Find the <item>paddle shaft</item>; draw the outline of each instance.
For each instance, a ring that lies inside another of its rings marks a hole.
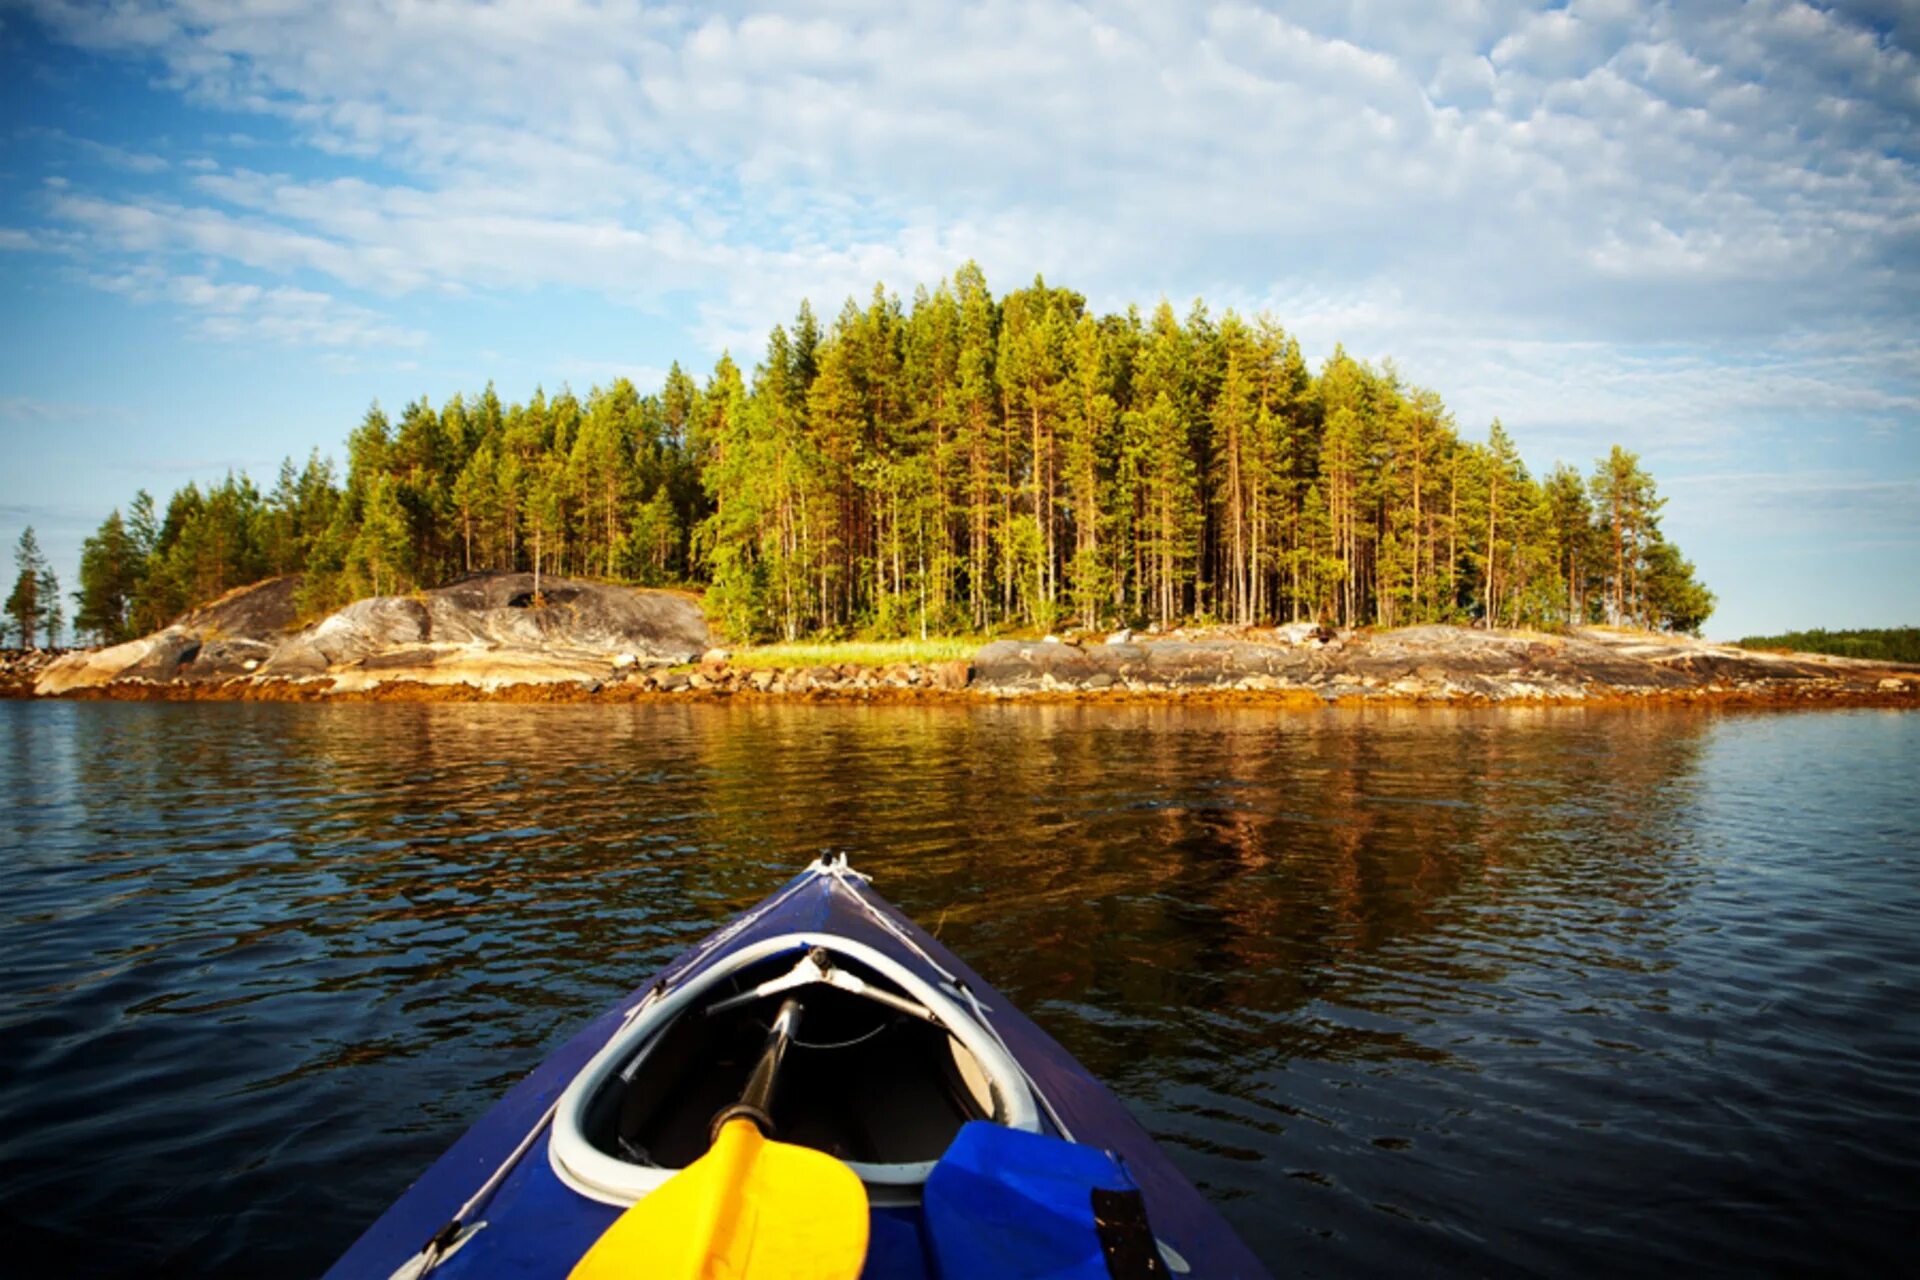
[[[711,1135],[716,1140],[722,1128],[730,1119],[744,1118],[753,1121],[763,1135],[772,1137],[775,1127],[770,1113],[778,1070],[799,1025],[803,1005],[797,998],[789,997],[782,1004],[773,1022],[760,1057],[749,1077],[739,1100],[716,1115],[711,1127]]]
[[[722,1280],[855,1280],[863,1267],[869,1231],[867,1194],[857,1174],[824,1152],[772,1141],[770,1111],[779,1067],[798,1028],[802,1005],[790,996],[781,1005],[739,1100],[714,1117],[710,1151],[621,1215],[573,1269],[569,1280]]]

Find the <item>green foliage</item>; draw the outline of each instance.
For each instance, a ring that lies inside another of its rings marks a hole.
[[[136,542],[117,508],[93,535],[83,543],[79,572],[80,590],[74,594],[78,605],[74,621],[76,630],[104,644],[118,643],[133,637],[133,604],[145,576],[145,554]]]
[[[1663,539],[1656,538],[1645,550],[1642,572],[1647,615],[1659,629],[1697,634],[1717,603],[1715,596],[1695,579],[1695,566],[1682,558],[1677,548]]]
[[[851,665],[881,667],[895,664],[947,662],[969,658],[983,642],[981,637],[959,634],[920,639],[778,642],[759,646],[733,656],[728,665],[745,670],[759,669],[790,670],[821,666]]]
[[[59,606],[57,581],[40,549],[33,528],[29,526],[23,530],[15,550],[17,577],[5,605],[5,614],[11,625],[12,638],[23,648],[34,648],[39,640],[49,648],[57,643],[57,633],[62,620]]]
[[[130,620],[134,634],[155,630],[193,606],[269,575],[274,570],[269,552],[270,510],[249,477],[229,475],[222,483],[202,491],[195,483],[175,492],[150,543],[132,595]],[[136,546],[146,541],[144,530],[149,515],[138,515],[128,528],[143,530],[134,540]]]
[[[7,638],[23,648],[34,648],[36,636],[40,634],[40,608],[36,575],[23,570],[19,572],[5,605],[6,614],[9,624],[9,634]]]
[[[1799,652],[1817,653],[1869,660],[1920,664],[1920,627],[1828,631],[1820,628],[1777,635],[1746,637],[1737,642],[1740,646],[1755,649],[1784,649]]]
[[[391,595],[412,587],[407,514],[400,501],[399,487],[392,477],[378,473],[371,479],[358,528],[347,552],[344,570],[353,595]]]
[[[15,550],[17,577],[4,608],[11,636],[22,648],[57,647],[64,620],[57,577],[41,551],[33,528],[29,526],[23,530]]]
[[[348,437],[344,475],[315,454],[301,470],[288,461],[264,498],[244,476],[174,494],[161,520],[143,495],[114,534],[103,525],[93,569],[83,576],[83,626],[102,637],[155,628],[188,606],[262,574],[305,569],[302,609],[319,610],[366,591],[405,591],[489,569],[709,586],[710,608],[736,638],[919,635],[1210,617],[1237,623],[1312,618],[1354,626],[1473,620],[1487,626],[1551,626],[1597,620],[1695,630],[1714,602],[1658,528],[1662,501],[1635,456],[1617,448],[1587,477],[1564,465],[1536,480],[1498,422],[1484,443],[1462,437],[1438,396],[1337,349],[1316,375],[1277,321],[1192,307],[1093,315],[1081,295],[1040,280],[996,300],[975,263],[905,304],[882,287],[823,326],[806,302],[749,373],[724,355],[703,384],[675,363],[654,395],[626,383],[505,405],[492,388],[433,407],[417,400],[392,421],[375,405]]]

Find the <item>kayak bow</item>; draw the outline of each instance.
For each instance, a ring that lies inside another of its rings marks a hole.
[[[1111,1093],[944,947],[881,899],[843,858],[820,861],[670,964],[655,980],[581,1031],[515,1087],[383,1214],[328,1272],[329,1280],[653,1276],[1063,1277],[1260,1276],[1266,1271]]]

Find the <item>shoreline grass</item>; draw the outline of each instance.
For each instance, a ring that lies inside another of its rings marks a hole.
[[[797,641],[734,648],[728,664],[736,668],[800,669],[809,667],[853,665],[876,667],[910,663],[930,664],[970,658],[986,641],[981,637],[950,636],[929,638],[870,641]]]

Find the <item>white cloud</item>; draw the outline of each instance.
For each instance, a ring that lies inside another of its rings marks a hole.
[[[18,136],[49,141],[72,153],[125,172],[146,175],[163,173],[172,167],[165,157],[152,153],[131,150],[89,138],[76,136],[59,129],[32,127],[18,131]]]
[[[1697,177],[1769,139],[1709,112],[1684,140],[1667,136],[1699,105],[1701,78],[1737,89],[1789,72],[1811,91],[1901,80],[1903,54],[1875,49],[1866,34],[1792,5],[1762,6],[1764,21],[1739,25],[1710,19],[1697,34],[1670,11],[1597,4],[1514,17],[1505,35],[1466,5],[1451,26],[1428,26],[1429,47],[1493,80],[1504,106],[1475,112],[1435,107],[1418,60],[1244,5],[1096,17],[1075,7],[1040,3],[871,16],[825,8],[812,18],[703,12],[698,20],[623,5],[505,4],[470,13],[436,5],[385,10],[345,2],[263,20],[246,4],[92,10],[56,6],[64,30],[92,44],[156,53],[184,87],[214,101],[288,117],[317,145],[398,162],[435,193],[513,192],[525,211],[567,223],[584,207],[632,228],[707,213],[736,237],[751,238],[767,186],[800,182],[820,189],[770,231],[792,241],[837,193],[848,201],[820,238],[848,240],[850,219],[898,236],[902,209],[938,206],[945,216],[976,219],[999,210],[1043,213],[1069,199],[1083,222],[1115,216],[1137,234],[1176,240],[1171,267],[1221,269],[1217,236],[1318,237],[1348,247],[1361,235],[1419,250],[1481,228],[1573,279],[1597,270],[1663,277],[1675,263],[1671,252],[1583,254],[1578,244],[1646,238],[1646,213],[1684,239],[1747,212],[1790,225],[1796,212],[1754,190],[1775,176],[1765,167],[1704,193]],[[1833,78],[1819,83],[1767,53],[1785,38],[1812,47]],[[334,189],[320,194],[341,209],[383,193]],[[1767,124],[1804,117],[1805,97],[1775,105]],[[1685,67],[1695,81],[1676,104],[1660,95]],[[1577,237],[1540,233],[1544,216],[1572,220]],[[1783,158],[1788,172],[1807,168],[1804,147]],[[1512,195],[1532,202],[1520,220],[1508,215]],[[1473,42],[1494,37],[1491,60],[1476,58]],[[1696,54],[1684,46],[1703,35],[1721,42]],[[1888,112],[1863,98],[1852,115]]]
[[[1722,467],[1729,457],[1773,448],[1782,440],[1805,436],[1810,424],[1848,422],[1858,429],[1900,432],[1920,420],[1920,337],[1859,327],[1785,334],[1765,347],[1733,353],[1707,345],[1641,344],[1531,336],[1504,325],[1462,315],[1443,325],[1410,304],[1402,290],[1311,292],[1225,299],[1244,311],[1269,310],[1301,336],[1309,359],[1324,359],[1336,335],[1358,357],[1390,355],[1404,380],[1441,391],[1463,432],[1477,436],[1497,416],[1513,431],[1528,461],[1540,469],[1561,460],[1584,467],[1614,442],[1647,456],[1661,477],[1701,466]]]
[[[24,423],[45,425],[124,418],[124,411],[113,407],[58,401],[53,401],[27,396],[0,396],[0,422]]]
[[[485,6],[127,0],[107,8],[50,0],[38,9],[52,29],[85,47],[158,60],[171,84],[200,102],[277,122],[331,161],[328,178],[197,164],[166,197],[95,190],[51,193],[50,220],[106,256],[180,274],[262,273],[383,296],[568,287],[647,307],[692,298],[702,341],[747,350],[805,293],[826,313],[883,277],[903,292],[974,256],[1001,288],[1043,271],[1109,307],[1158,294],[1270,301],[1304,338],[1398,358],[1457,403],[1596,433],[1633,434],[1651,417],[1715,438],[1765,409],[1765,396],[1811,396],[1877,423],[1910,416],[1919,380],[1910,348],[1865,345],[1848,367],[1808,364],[1806,335],[1913,331],[1920,183],[1910,152],[1920,73],[1900,22],[1866,3],[1872,22],[1787,0],[1705,7],[1584,0],[1550,11],[1502,0],[1171,6],[1094,9],[1053,0],[933,8],[820,3],[781,14],[566,0],[508,0]]]
[[[1829,470],[1814,472],[1740,472],[1697,474],[1676,479],[1668,486],[1691,499],[1712,503],[1719,509],[1744,516],[1749,526],[1769,532],[1816,531],[1856,536],[1897,537],[1909,545],[1920,530],[1920,479],[1878,477],[1855,472]]]
[[[93,275],[88,278],[93,286],[143,302],[168,302],[197,316],[196,329],[204,337],[223,341],[256,340],[285,345],[325,349],[417,347],[427,341],[424,334],[392,324],[375,313],[320,292],[291,287],[215,281],[200,275],[170,276],[149,268],[116,275]]]

